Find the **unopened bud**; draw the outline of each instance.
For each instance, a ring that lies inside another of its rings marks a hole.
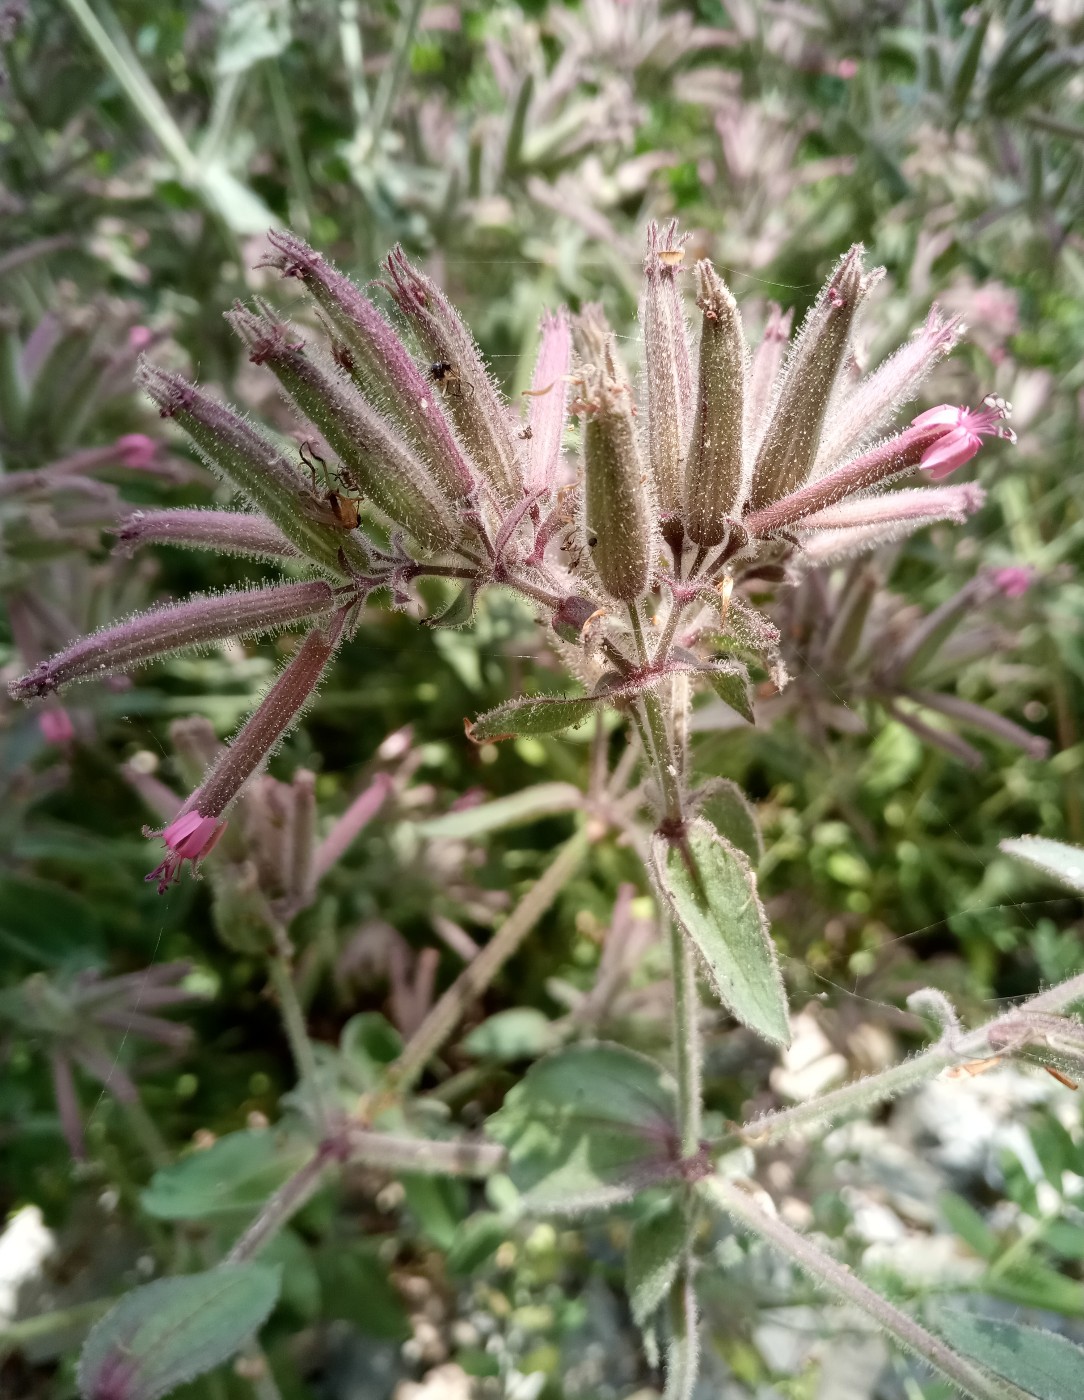
[[[257,708],[218,757],[199,787],[185,803],[184,812],[197,812],[206,817],[219,817],[225,812],[251,776],[267,758],[297,720],[313,696],[334,653],[344,618],[341,611],[333,620],[328,632],[319,627],[307,635],[292,658],[265,694]]]
[[[638,445],[630,384],[616,353],[612,332],[605,332],[595,313],[576,319],[577,345],[595,352],[592,360],[581,367],[582,390],[575,407],[584,419],[584,525],[586,540],[599,580],[611,598],[632,603],[649,589],[653,565],[654,541],[650,495]]]
[[[862,275],[862,245],[855,245],[844,257],[807,316],[783,371],[783,379],[754,465],[751,501],[757,510],[798,489],[808,480],[818,451],[826,410],[842,364],[846,357],[857,307],[881,273]]]
[[[644,339],[644,380],[646,389],[647,435],[650,462],[660,514],[664,520],[678,514],[682,504],[686,431],[692,407],[693,395],[686,326],[676,281],[683,255],[673,222],[662,235],[654,222],[648,227],[648,247],[644,264],[645,282],[639,310]]]
[[[431,358],[435,392],[443,393],[443,402],[472,458],[503,505],[513,506],[523,495],[523,475],[511,421],[471,333],[438,285],[411,265],[399,247],[387,258],[388,290]]]
[[[239,590],[215,596],[204,595],[139,614],[83,638],[12,683],[9,693],[20,699],[46,695],[71,682],[92,677],[97,679],[162,656],[225,639],[267,632],[331,611],[339,599],[327,582],[315,581]]]
[[[439,387],[423,375],[387,318],[352,282],[294,234],[273,230],[267,236],[277,255],[269,261],[286,276],[299,278],[345,340],[336,357],[363,395],[402,427],[416,453],[421,457],[444,492],[453,499],[472,494],[476,486],[471,469],[438,404]]]
[[[226,317],[249,349],[252,361],[269,366],[299,410],[318,428],[361,489],[391,519],[430,549],[449,549],[457,537],[455,514],[419,459],[385,419],[376,412],[334,366],[307,351],[303,343],[262,309],[260,315],[238,305]]]
[[[697,263],[698,292],[697,303],[703,314],[696,407],[686,472],[685,493],[685,523],[687,535],[698,545],[711,547],[720,544],[727,534],[728,520],[743,494],[743,427],[745,352],[741,319],[734,298],[707,260]]]
[[[216,474],[241,491],[304,555],[339,577],[343,572],[339,559],[340,551],[359,567],[366,565],[360,546],[344,538],[344,532],[322,519],[306,479],[272,442],[231,409],[206,394],[181,376],[140,360],[135,379],[157,404],[163,417],[172,417],[183,428]]]
[[[271,559],[298,558],[298,552],[278,528],[258,515],[198,508],[180,508],[157,510],[135,510],[116,527],[117,552],[130,554],[145,544],[170,544],[231,554]]]

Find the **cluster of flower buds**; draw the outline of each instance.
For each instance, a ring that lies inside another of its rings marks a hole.
[[[752,713],[747,673],[734,654],[771,655],[776,633],[741,597],[742,581],[780,577],[780,560],[827,535],[837,547],[865,547],[938,518],[960,519],[981,497],[952,487],[873,494],[889,481],[916,470],[938,479],[973,456],[984,436],[1009,436],[999,401],[977,412],[945,406],[924,412],[900,433],[887,431],[896,412],[955,342],[960,328],[933,312],[923,329],[880,368],[856,383],[851,371],[853,326],[878,273],[867,273],[858,245],[843,256],[788,349],[788,323],[777,311],[751,354],[735,299],[706,259],[693,268],[698,325],[691,334],[681,279],[689,276],[677,227],[650,226],[644,267],[642,383],[634,384],[599,309],[547,317],[524,411],[509,408],[464,323],[440,288],[396,249],[385,262],[383,287],[420,356],[375,301],[296,236],[273,232],[268,263],[309,293],[327,337],[290,327],[265,300],[227,313],[253,362],[273,372],[304,424],[301,450],[276,440],[181,375],[143,362],[138,380],[161,410],[187,433],[208,466],[246,500],[246,511],[155,511],[131,516],[121,529],[123,549],[159,540],[310,564],[317,578],[169,604],[78,641],[15,682],[12,694],[28,699],[189,647],[305,624],[309,633],[261,703],[167,828],[163,882],[218,841],[229,806],[307,705],[369,594],[384,589],[396,606],[417,606],[414,581],[430,575],[456,583],[459,596],[434,623],[462,626],[488,583],[516,588],[543,612],[587,694],[514,700],[478,720],[470,732],[480,741],[518,732],[551,733],[585,718],[600,704],[628,705],[670,677],[701,678],[741,713]],[[569,413],[582,423],[580,471],[569,471],[562,450]]]

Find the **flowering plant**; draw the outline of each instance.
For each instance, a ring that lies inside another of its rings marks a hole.
[[[713,1204],[862,1309],[966,1392],[985,1400],[1019,1394],[906,1316],[773,1216],[741,1184],[745,1151],[801,1123],[884,1098],[931,1070],[1036,1043],[1039,1034],[1017,1021],[964,1035],[945,1000],[929,993],[914,1003],[942,1023],[942,1040],[924,1059],[820,1101],[813,1113],[784,1112],[710,1139],[701,1107],[697,969],[734,1019],[776,1046],[789,1042],[788,1006],[751,860],[741,795],[693,780],[687,736],[691,694],[703,686],[748,722],[755,718],[754,680],[770,693],[787,684],[778,631],[751,599],[765,584],[796,579],[824,547],[850,554],[939,520],[961,521],[982,503],[978,487],[881,488],[913,473],[938,481],[973,458],[987,436],[1011,440],[1007,404],[993,397],[979,410],[940,405],[893,432],[892,422],[961,333],[935,311],[910,341],[864,379],[853,372],[854,325],[876,280],[856,245],[837,264],[792,343],[778,308],[751,352],[736,301],[708,259],[695,263],[695,327],[683,302],[685,248],[675,226],[648,229],[641,308],[644,371],[637,389],[599,307],[546,316],[524,417],[506,404],[466,327],[440,288],[397,249],[386,260],[382,285],[421,352],[417,358],[377,303],[296,236],[272,232],[268,265],[305,287],[328,334],[324,345],[289,324],[263,299],[227,313],[254,363],[270,369],[303,421],[300,447],[289,449],[178,373],[142,362],[139,383],[248,508],[137,512],[122,526],[124,548],[161,540],[276,560],[311,577],[163,606],[81,639],[15,681],[11,693],[28,700],[192,646],[304,624],[305,636],[260,703],[161,832],[166,855],[150,876],[164,892],[187,864],[221,860],[232,808],[309,703],[373,594],[417,611],[422,580],[445,581],[457,594],[428,624],[466,626],[485,587],[510,587],[535,607],[579,691],[516,697],[466,723],[473,743],[550,734],[592,721],[598,737],[590,792],[561,800],[589,818],[534,887],[348,1111],[312,1055],[291,984],[283,925],[311,894],[310,874],[277,892],[265,919],[278,972],[275,984],[302,1078],[312,1150],[230,1251],[225,1264],[241,1270],[316,1189],[331,1165],[348,1158],[413,1170],[485,1175],[505,1169],[520,1192],[519,1211],[602,1208],[660,1186],[668,1192],[662,1213],[646,1216],[629,1258],[633,1313],[650,1337],[665,1314],[669,1396],[688,1396],[696,1375],[695,1228],[700,1202]],[[621,1046],[580,1042],[538,1062],[488,1123],[489,1142],[429,1140],[408,1096],[466,1007],[518,946],[584,856],[610,830],[639,853],[671,935],[675,1076]],[[85,1394],[136,1399],[163,1392],[149,1342],[140,1368],[144,1300],[123,1303],[90,1339],[82,1369]],[[605,712],[627,721],[630,739],[611,770]],[[569,417],[578,423],[579,466],[570,471],[564,453]],[[1044,993],[1043,1016],[1071,1003],[1076,987]],[[1068,1021],[1058,1056],[1073,1063],[1077,1027]],[[266,1288],[264,1276],[233,1274],[237,1287]],[[288,800],[309,811],[304,782]]]

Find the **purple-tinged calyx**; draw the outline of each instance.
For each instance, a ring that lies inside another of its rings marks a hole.
[[[472,496],[477,487],[474,473],[441,410],[439,387],[421,371],[389,321],[367,297],[348,279],[299,238],[286,232],[271,231],[267,237],[276,255],[266,261],[287,276],[300,279],[324,313],[332,320],[332,330],[344,338],[333,346],[334,358],[366,398],[399,424],[406,433],[414,451],[420,455],[445,493],[453,499]]]
[[[156,658],[229,638],[269,632],[331,611],[341,599],[327,582],[314,581],[232,591],[219,595],[203,595],[138,614],[81,639],[13,682],[9,688],[13,698],[23,699],[46,695],[73,681],[110,675]]]
[[[514,429],[506,407],[489,374],[473,336],[438,285],[411,265],[400,247],[387,257],[388,291],[416,333],[430,360],[434,391],[443,395],[443,402],[473,460],[498,500],[506,507],[515,504],[523,494],[523,473]]]
[[[942,405],[917,416],[910,427],[843,466],[770,505],[745,517],[743,523],[750,533],[762,536],[798,523],[858,493],[867,491],[907,470],[918,467],[939,480],[975,455],[985,435],[1015,441],[1015,436],[1002,422],[1011,406],[990,397],[987,409],[982,412]]]
[[[233,410],[203,392],[180,375],[160,368],[141,358],[137,368],[136,381],[159,406],[161,416],[172,418],[183,428],[217,476],[232,484],[289,539],[302,554],[338,577],[344,574],[338,557],[342,551],[356,568],[364,569],[366,561],[362,547],[337,526],[328,509],[315,496],[299,465],[289,459],[267,438]]]
[[[299,558],[299,552],[277,527],[259,515],[199,508],[176,508],[157,510],[133,510],[116,528],[117,552],[130,554],[145,544],[168,544],[238,555],[272,559]]]
[[[316,426],[347,469],[353,481],[392,521],[403,526],[415,539],[432,550],[451,549],[461,533],[455,512],[421,461],[392,425],[363,399],[349,379],[332,364],[313,352],[263,305],[254,313],[239,303],[225,317],[249,349],[252,363],[269,366],[299,411]]]
[[[179,832],[186,845],[183,851],[167,838],[167,878],[161,877],[162,866],[150,878],[158,878],[160,891],[169,885],[185,859],[192,859],[188,852],[190,842],[194,847],[202,839],[219,839],[209,823],[220,819],[245,785],[296,722],[312,698],[334,654],[346,617],[346,608],[337,612],[326,632],[320,627],[308,634],[247,721],[217,757],[199,787],[192,793],[167,832]],[[195,816],[199,822],[183,825],[185,819]]]

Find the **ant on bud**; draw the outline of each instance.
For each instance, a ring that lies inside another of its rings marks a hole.
[[[336,523],[345,530],[354,530],[360,526],[360,516],[358,506],[361,498],[348,496],[335,489],[330,472],[324,459],[317,454],[308,439],[300,444],[299,455],[302,463],[311,474],[313,494],[317,495],[316,463],[323,473],[326,490],[322,498],[323,502],[327,504]]]

